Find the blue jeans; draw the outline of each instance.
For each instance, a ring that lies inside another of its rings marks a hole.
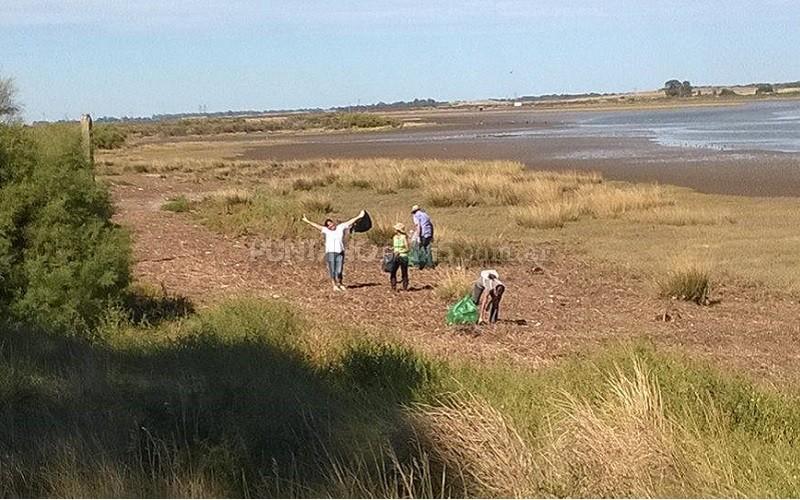
[[[339,253],[329,252],[325,254],[325,258],[329,272],[330,278],[340,284],[342,283],[343,275],[344,252]]]

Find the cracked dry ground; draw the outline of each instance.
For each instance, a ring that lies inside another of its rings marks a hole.
[[[392,293],[378,262],[346,262],[345,279],[350,288],[345,292],[330,291],[321,257],[313,262],[278,262],[252,257],[253,238],[232,238],[210,230],[196,222],[190,214],[172,213],[159,209],[168,198],[182,194],[196,196],[221,186],[146,175],[129,175],[109,178],[117,209],[116,221],[132,231],[134,245],[135,275],[139,281],[164,286],[172,293],[185,295],[202,307],[233,296],[279,297],[293,303],[318,320],[344,327],[357,327],[370,334],[400,338],[421,349],[441,355],[465,355],[473,359],[505,359],[537,367],[572,352],[590,350],[603,343],[640,337],[731,369],[744,370],[760,379],[771,382],[794,380],[800,349],[800,329],[797,324],[800,304],[791,297],[749,286],[725,283],[713,291],[718,304],[707,307],[655,298],[651,280],[592,260],[554,244],[544,249],[549,258],[540,263],[545,272],[534,272],[534,262],[497,266],[508,288],[501,313],[506,320],[526,320],[464,330],[446,327],[443,321],[447,306],[432,289],[444,274],[443,266],[435,270],[411,272],[412,293]],[[318,237],[309,228],[309,238]],[[664,312],[672,318],[664,322]]]

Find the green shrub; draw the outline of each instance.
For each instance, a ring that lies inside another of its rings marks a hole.
[[[109,305],[118,300],[129,282],[129,243],[127,234],[111,222],[112,205],[106,189],[94,181],[91,167],[84,158],[77,128],[58,128],[30,131],[15,127],[0,127],[0,276],[4,282],[0,288],[0,311],[18,320],[43,326],[62,328],[74,332],[85,331],[95,325]]]
[[[410,348],[398,345],[363,340],[349,346],[343,355],[335,371],[358,390],[382,398],[391,398],[397,400],[407,400],[418,394],[424,389],[428,389],[438,380],[438,369],[435,365]]]
[[[121,148],[125,143],[127,135],[124,129],[111,125],[98,125],[92,128],[92,137],[94,148],[108,150]]]

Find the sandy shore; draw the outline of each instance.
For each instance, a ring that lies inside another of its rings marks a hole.
[[[586,112],[570,112],[492,111],[488,112],[444,112],[415,113],[407,116],[426,124],[398,131],[321,134],[299,134],[292,137],[292,143],[249,147],[242,156],[247,159],[363,158],[368,157],[464,159],[503,159],[519,161],[532,168],[553,170],[588,169],[600,171],[609,179],[639,182],[656,182],[688,187],[700,192],[752,196],[800,196],[800,155],[756,151],[734,152],[661,146],[643,137],[584,136],[565,134],[563,128]]]

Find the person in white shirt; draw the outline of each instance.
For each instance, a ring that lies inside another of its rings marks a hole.
[[[334,220],[329,218],[321,225],[312,222],[303,214],[302,221],[321,231],[325,239],[325,258],[332,283],[334,291],[343,291],[346,289],[343,284],[343,271],[345,247],[345,235],[347,230],[366,214],[362,209],[359,215],[342,223],[338,223]]]
[[[488,316],[488,320],[491,324],[497,322],[499,315],[499,306],[505,291],[505,286],[499,278],[499,273],[493,269],[481,271],[478,279],[473,286],[472,299],[474,303],[478,306],[479,314],[479,323],[484,323]]]

